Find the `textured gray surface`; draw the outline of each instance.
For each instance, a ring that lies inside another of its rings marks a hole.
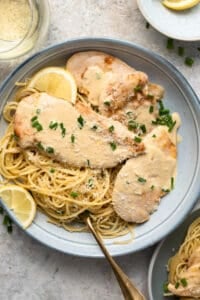
[[[8,234],[3,226],[0,226],[0,300],[64,300],[68,299],[75,300],[89,299],[87,300],[106,299],[115,300],[122,299],[120,291],[113,274],[105,260],[85,259],[64,255],[43,246],[26,235],[15,226],[12,236]],[[43,45],[44,47],[73,38],[88,36],[94,37],[97,36],[112,37],[128,40],[141,45],[158,53],[166,58],[176,66],[188,80],[200,98],[200,53],[197,49],[200,45],[200,43],[184,43],[175,42],[176,46],[184,46],[187,54],[195,59],[194,67],[190,68],[184,65],[183,59],[176,54],[176,50],[166,50],[166,37],[157,32],[153,28],[145,29],[146,22],[136,6],[136,0],[50,0],[51,12],[51,22],[49,34],[47,41]],[[148,300],[147,289],[147,273],[149,261],[152,253],[153,248],[134,254],[118,258],[117,260],[128,276],[135,281],[139,288],[144,292]],[[4,63],[0,62],[0,83],[12,69],[25,59],[22,58],[15,61]]]

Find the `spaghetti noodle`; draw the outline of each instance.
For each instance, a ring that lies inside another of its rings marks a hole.
[[[18,145],[13,126],[13,116],[18,104],[18,100],[34,91],[23,88],[21,94],[17,94],[17,101],[10,102],[5,107],[3,113],[5,120],[10,123],[5,134],[0,142],[0,173],[4,178],[30,191],[39,208],[49,217],[49,221],[70,231],[87,231],[84,221],[84,212],[89,211],[90,215],[97,230],[103,237],[110,238],[124,235],[132,231],[132,227],[118,216],[114,210],[112,204],[112,192],[115,179],[120,167],[115,168],[108,170],[96,170],[88,168],[74,168],[58,163],[54,159],[44,156],[36,151],[21,149]]]

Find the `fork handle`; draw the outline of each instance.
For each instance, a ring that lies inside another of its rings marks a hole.
[[[138,291],[127,276],[118,265],[110,255],[103,243],[102,240],[98,234],[95,230],[93,226],[89,217],[85,219],[86,220],[89,227],[101,249],[111,266],[113,271],[120,286],[125,300],[145,300],[144,296]]]

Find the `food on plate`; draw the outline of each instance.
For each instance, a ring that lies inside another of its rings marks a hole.
[[[134,139],[136,135],[131,132],[119,122],[105,117],[98,114],[88,106],[82,103],[77,104],[74,108],[69,102],[50,96],[45,93],[36,94],[36,93],[23,99],[19,104],[16,110],[14,120],[14,130],[19,139],[19,144],[22,149],[31,148],[35,149],[49,156],[54,158],[62,163],[66,163],[70,166],[76,167],[107,168],[114,167],[125,160],[138,154],[144,151],[144,147],[143,143],[137,143]],[[111,127],[115,129],[112,133],[109,129]]]
[[[87,227],[84,221],[84,212],[89,212],[94,225],[99,233],[104,237],[116,237],[131,232],[133,227],[130,223],[146,222],[157,206],[161,198],[174,188],[176,173],[177,147],[177,130],[180,124],[180,119],[177,113],[172,114],[165,107],[162,101],[164,93],[163,87],[149,81],[147,74],[136,70],[119,59],[105,53],[93,51],[75,53],[67,62],[67,78],[75,78],[68,82],[72,91],[77,91],[76,99],[72,97],[72,93],[65,97],[58,97],[57,90],[48,88],[53,82],[60,88],[64,81],[54,81],[54,71],[59,69],[59,75],[65,74],[62,68],[53,67],[42,69],[30,78],[16,94],[15,100],[8,103],[4,109],[4,118],[10,123],[0,143],[0,174],[8,181],[30,192],[38,207],[49,217],[49,221],[70,231],[86,231]]]
[[[113,201],[114,209],[120,217],[128,222],[141,223],[148,220],[153,211],[155,211],[159,203],[161,197],[173,189],[173,184],[176,173],[176,141],[171,132],[169,132],[167,127],[163,126],[158,126],[147,135],[144,139],[145,149],[146,149],[145,154],[126,161],[125,165],[120,170],[116,178],[113,191]],[[172,119],[176,120],[176,126],[180,123],[178,114],[174,114]]]
[[[16,217],[23,227],[24,228],[26,228],[31,225],[31,224],[35,217],[36,213],[36,204],[33,198],[29,192],[23,188],[19,186],[15,185],[3,185],[5,186],[0,186],[0,196],[1,198],[8,208],[12,210]]]
[[[193,7],[200,3],[200,0],[163,0],[162,3],[165,6],[170,9],[179,11],[188,9]]]
[[[77,89],[75,81],[73,77],[70,72],[69,72],[63,68],[59,67],[48,67],[41,70],[34,75],[28,83],[28,89],[36,89],[37,91],[44,92],[48,93],[50,95],[67,100],[73,103],[75,103],[77,94]]]
[[[168,290],[168,294],[172,294],[181,297],[180,299],[200,299],[200,217],[198,217],[189,227],[184,241],[175,255],[171,257],[168,263],[168,270],[169,272],[167,288]]]

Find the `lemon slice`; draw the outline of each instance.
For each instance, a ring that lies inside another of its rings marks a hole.
[[[200,0],[165,0],[161,3],[168,8],[175,10],[183,10],[191,8],[200,3]]]
[[[60,67],[49,67],[42,69],[33,76],[30,81],[28,85],[28,88],[34,88],[41,92],[45,92],[52,96],[53,96],[67,100],[73,103],[75,103],[77,94],[77,88],[76,83],[71,73],[68,71]]]
[[[36,212],[36,205],[34,200],[29,192],[23,188],[16,185],[6,185],[0,187],[0,196],[2,200],[8,208],[12,210],[16,217],[24,228],[26,228],[31,225],[35,216]]]

